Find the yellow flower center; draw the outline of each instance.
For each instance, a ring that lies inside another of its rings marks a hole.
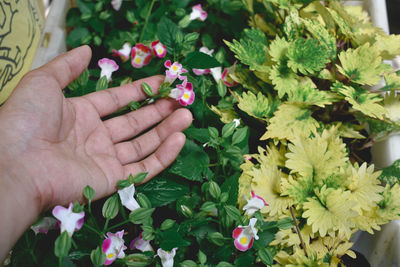
[[[114,254],[113,253],[109,253],[107,256],[108,259],[110,259],[114,257]]]
[[[176,66],[174,66],[172,67],[173,71],[177,71],[178,69],[178,67]]]
[[[188,93],[185,93],[183,96],[183,98],[188,99],[190,97]]]
[[[160,54],[164,51],[161,49],[162,48],[158,49],[158,53]]]
[[[248,240],[247,237],[244,236],[240,238],[239,242],[242,244],[247,244]]]
[[[136,63],[140,63],[141,62],[141,58],[139,57],[136,58]]]

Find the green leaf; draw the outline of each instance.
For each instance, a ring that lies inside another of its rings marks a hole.
[[[268,231],[259,232],[258,234],[259,238],[258,240],[255,240],[254,244],[257,249],[262,248],[264,248],[270,244],[275,238],[275,234],[277,229],[275,227],[275,229]]]
[[[198,266],[197,263],[191,260],[186,260],[180,263],[180,267],[196,267]]]
[[[254,266],[255,258],[253,254],[253,251],[249,250],[249,251],[242,253],[241,252],[235,261],[234,260],[235,266],[236,267],[245,267]]]
[[[201,143],[205,143],[209,141],[210,139],[209,133],[208,129],[200,128],[196,128],[192,126],[190,127],[184,131],[184,135],[185,134],[187,138],[193,139]]]
[[[282,98],[285,94],[289,94],[297,89],[299,83],[298,78],[299,80],[299,76],[292,71],[287,65],[285,62],[274,66],[271,69],[269,78],[271,79],[273,85],[275,85],[274,89],[279,92],[278,93],[279,98]]]
[[[104,218],[108,219],[112,219],[116,217],[118,213],[119,209],[119,196],[116,194],[114,194],[106,200],[103,206],[102,210],[102,214]]]
[[[199,249],[198,255],[198,259],[200,263],[201,264],[205,264],[207,262],[207,258],[206,254],[205,254],[200,250]]]
[[[62,258],[68,256],[69,251],[71,248],[72,240],[67,231],[65,231],[59,235],[55,242],[54,252],[57,257]]]
[[[74,48],[80,46],[83,42],[84,38],[90,34],[89,30],[86,28],[76,28],[72,31],[71,31],[67,37],[66,41],[67,45]]]
[[[277,226],[281,229],[288,229],[294,226],[294,223],[292,218],[291,217],[287,217],[287,218],[282,219],[277,222]]]
[[[225,124],[222,129],[222,138],[226,138],[232,135],[236,127],[236,126],[235,122],[230,122],[232,123]]]
[[[263,263],[269,266],[273,265],[274,262],[273,261],[274,256],[268,248],[263,248],[258,251],[258,255]]]
[[[206,212],[211,212],[215,210],[216,208],[216,204],[212,202],[206,201],[208,202],[204,202],[201,207],[200,210]]]
[[[227,262],[221,261],[223,262],[219,262],[216,266],[217,267],[233,267],[235,266]]]
[[[139,224],[145,222],[150,216],[151,218],[151,214],[154,212],[155,208],[138,208],[130,213],[129,218],[130,221],[135,224]]]
[[[91,200],[92,200],[95,195],[95,192],[93,188],[92,188],[88,185],[84,188],[83,193],[86,199]]]
[[[171,173],[179,175],[189,180],[196,181],[203,181],[203,173],[208,170],[209,162],[210,161],[208,156],[203,150],[203,149],[190,140],[186,140],[186,142],[181,152],[177,158],[175,163],[171,167],[169,171]]]
[[[150,201],[153,207],[157,207],[166,205],[172,202],[186,194],[190,190],[187,184],[178,183],[166,178],[162,177],[157,177],[144,184],[137,188],[137,191],[142,193],[146,195]]]
[[[139,172],[141,173],[136,174],[133,179],[133,181],[135,184],[143,182],[146,178],[148,174],[148,172]]]
[[[364,85],[374,85],[378,83],[381,79],[381,75],[384,70],[384,66],[378,52],[374,47],[370,47],[369,43],[362,46],[355,49],[349,49],[340,53],[339,57],[341,65],[336,65],[340,72],[352,81],[359,84]]]
[[[161,224],[160,229],[163,231],[169,229],[176,223],[176,221],[171,219],[167,219]]]
[[[228,216],[233,220],[237,222],[240,222],[241,218],[241,216],[240,212],[236,207],[229,205],[225,205],[224,208]]]
[[[334,59],[336,56],[336,40],[335,36],[331,34],[323,24],[317,20],[313,20],[305,19],[306,20],[302,20],[307,29],[319,43],[325,47],[327,55],[328,55],[329,59]]]
[[[211,138],[213,139],[217,139],[219,135],[219,134],[218,130],[214,127],[208,127],[208,131]]]
[[[309,74],[313,74],[323,69],[328,62],[330,61],[329,57],[330,55],[326,52],[326,48],[318,43],[315,39],[310,38],[308,39],[298,39],[291,43],[291,47],[288,51],[288,66],[295,72],[299,72],[306,75]]]
[[[239,128],[237,129],[233,135],[232,140],[232,145],[238,144],[243,141],[246,137],[248,132],[248,127],[246,126],[247,127]]]
[[[218,246],[223,246],[225,243],[225,238],[221,233],[217,232],[212,232],[214,233],[210,233],[207,237],[207,239],[213,243]]]
[[[225,182],[221,185],[221,188],[222,192],[227,192],[229,193],[229,197],[226,203],[230,205],[236,205],[238,198],[238,192],[239,182],[238,182],[240,174],[238,171],[237,173],[233,175],[230,177],[226,178]]]
[[[170,54],[174,54],[175,50],[177,46],[176,36],[177,36],[179,31],[182,35],[181,31],[177,25],[169,19],[165,17],[162,17],[158,25],[158,37],[161,43],[163,43],[167,48],[167,52]]]
[[[90,258],[94,266],[97,267],[101,266],[105,263],[106,259],[106,255],[102,252],[102,249],[99,245],[94,251],[93,249],[90,255]]]
[[[175,226],[159,234],[160,246],[163,250],[168,251],[169,251],[176,247],[182,247],[189,246],[191,243],[183,238],[183,234],[180,230],[179,232],[179,227],[176,223]]]
[[[214,199],[218,199],[221,193],[221,190],[219,186],[216,182],[212,181],[210,181],[209,184],[209,192]]]
[[[122,189],[128,187],[134,183],[134,179],[131,173],[128,178],[123,180],[119,180],[117,183],[117,187],[120,189]]]
[[[106,76],[103,76],[97,81],[96,86],[96,91],[99,91],[104,90],[108,88],[108,81]]]
[[[183,64],[189,68],[206,69],[217,67],[221,65],[215,58],[207,54],[201,52],[195,51],[186,55],[186,57],[183,63]]]
[[[333,101],[338,100],[337,96],[331,92],[319,90],[316,88],[314,88],[314,84],[310,81],[299,85],[297,89],[289,92],[288,102],[309,105],[315,105],[320,107],[324,107],[327,105],[332,104]]]
[[[153,91],[151,87],[148,83],[144,82],[142,84],[142,89],[145,93],[146,95],[150,97],[154,96],[154,95]]]
[[[81,13],[91,14],[93,11],[95,7],[95,4],[93,3],[89,3],[85,1],[81,0],[76,0],[76,3]]]
[[[141,193],[137,193],[136,198],[137,202],[138,202],[140,207],[146,208],[150,208],[152,207],[151,204],[150,200],[149,200],[145,194]]]

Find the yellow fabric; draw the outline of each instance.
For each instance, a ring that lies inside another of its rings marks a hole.
[[[24,74],[29,71],[31,65],[37,48],[39,44],[41,35],[44,25],[44,20],[40,0],[1,0],[0,3],[0,104],[6,100]]]

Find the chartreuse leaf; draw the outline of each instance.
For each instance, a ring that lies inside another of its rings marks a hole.
[[[300,135],[309,136],[313,131],[314,133],[319,126],[319,123],[315,119],[311,117],[311,111],[307,109],[307,108],[297,104],[286,103],[279,106],[278,110],[274,113],[274,117],[270,118],[270,124],[267,128],[266,132],[261,138],[261,140],[272,138],[285,139],[292,140],[295,136]]]
[[[385,95],[384,100],[384,107],[387,111],[387,116],[388,118],[399,126],[400,126],[400,95],[396,95],[396,91],[392,90],[390,93]]]
[[[301,36],[303,32],[304,28],[304,24],[302,22],[297,10],[293,9],[292,9],[289,14],[285,19],[285,22],[283,26],[283,30],[288,40],[291,41],[295,40]]]
[[[275,85],[274,89],[278,91],[278,95],[281,99],[285,94],[289,94],[293,91],[297,90],[299,76],[294,73],[293,72],[286,64],[287,63],[282,63],[272,67],[270,74],[270,78],[272,82],[273,85]]]
[[[347,22],[334,10],[330,8],[327,8],[328,11],[338,27],[339,27],[340,32],[344,35],[350,37],[353,35],[351,29],[351,27],[348,22]]]
[[[394,58],[395,56],[400,54],[400,35],[396,35],[392,34],[393,35],[376,35],[375,40],[374,46],[380,54],[381,55],[383,59],[387,59],[389,60]]]
[[[288,52],[288,66],[295,72],[299,72],[306,75],[309,74],[313,74],[323,69],[329,61],[330,54],[327,52],[325,47],[319,44],[317,40],[311,38],[307,39],[298,39],[291,43],[291,46]]]
[[[318,40],[320,44],[324,46],[329,59],[334,59],[336,56],[336,39],[334,35],[330,34],[326,28],[323,24],[317,20],[313,20],[305,19],[303,22],[308,32],[310,32],[316,40]]]
[[[287,52],[290,46],[290,43],[286,40],[277,36],[275,40],[272,42],[271,43],[269,47],[269,54],[274,61],[276,62],[280,62],[284,60],[286,58]]]
[[[274,111],[276,110],[277,106],[270,102],[267,97],[260,92],[256,95],[249,91],[246,93],[245,91],[240,97],[237,93],[233,93],[238,101],[238,106],[241,110],[254,117],[260,119],[265,119],[271,117]]]
[[[373,85],[377,84],[380,80],[385,66],[383,66],[382,59],[379,55],[379,52],[373,47],[372,47],[367,43],[355,49],[349,49],[340,53],[339,57],[341,65],[336,65],[340,72],[353,82],[363,85]]]
[[[379,104],[383,99],[379,94],[371,93],[362,88],[357,86],[353,87],[344,85],[338,82],[337,82],[332,86],[332,90],[337,92],[345,97],[345,100],[351,104],[353,108],[359,111],[368,116],[380,119],[383,119],[383,116],[388,113],[383,106]]]
[[[289,93],[288,102],[293,103],[309,105],[314,105],[318,106],[323,107],[330,104],[336,99],[335,95],[330,92],[326,91],[321,91],[315,88],[314,84],[311,82],[306,82],[300,85],[297,90],[294,90]]]
[[[396,73],[395,73],[384,74],[385,86],[379,89],[382,91],[385,91],[396,90],[400,89],[400,76]]]
[[[239,59],[242,63],[248,65],[250,69],[262,72],[269,72],[269,67],[263,64],[266,62],[266,52],[268,43],[264,33],[259,30],[255,29],[246,29],[244,38],[240,39],[240,42],[233,40],[233,44],[227,41],[224,41],[231,50],[231,51],[235,53],[235,57]]]

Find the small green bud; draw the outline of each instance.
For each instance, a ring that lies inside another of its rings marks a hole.
[[[216,204],[212,202],[206,202],[201,206],[200,210],[206,212],[212,212],[215,208],[216,210]]]
[[[176,16],[181,17],[185,15],[186,13],[185,9],[181,8],[177,8],[175,11]]]
[[[221,190],[219,186],[216,182],[212,181],[210,181],[209,184],[209,192],[213,198],[218,199],[221,193]]]
[[[97,81],[96,86],[96,91],[99,91],[104,90],[108,88],[108,81],[106,76],[103,76]]]
[[[95,194],[95,192],[93,188],[88,185],[84,188],[83,193],[86,199],[91,200],[92,200]]]
[[[99,16],[99,17],[101,20],[105,20],[107,19],[111,16],[110,12],[106,10],[107,11],[102,11]]]
[[[119,196],[116,194],[114,194],[106,200],[102,208],[102,214],[104,218],[108,219],[112,219],[116,217],[119,211]]]
[[[102,39],[98,36],[96,35],[93,40],[95,45],[98,46],[100,46],[102,42]]]
[[[218,136],[219,134],[217,129],[213,127],[208,127],[208,131],[211,138],[214,139],[218,138]]]
[[[81,20],[85,22],[86,21],[91,20],[89,19],[93,16],[89,13],[83,13],[81,16]]]
[[[193,33],[186,34],[184,38],[184,41],[187,42],[192,42],[196,41],[199,37],[199,34],[196,32],[191,32]]]
[[[89,35],[85,36],[85,37],[81,39],[81,43],[84,44],[89,44],[91,42],[92,38],[92,36],[90,35]]]
[[[95,5],[95,10],[96,12],[100,12],[102,10],[103,6],[103,2],[102,1],[98,1]]]
[[[226,138],[232,135],[236,127],[236,126],[235,122],[230,122],[232,123],[225,124],[222,130],[222,137],[225,138]]]
[[[130,213],[129,218],[129,219],[132,223],[137,224],[141,223],[145,221],[150,217],[152,216],[150,215],[154,212],[155,208],[138,208]]]
[[[181,263],[180,262],[180,267],[196,267],[199,265],[195,264],[197,263],[191,260],[186,260],[184,261]]]
[[[183,40],[184,37],[182,32],[179,30],[178,32],[177,30],[176,36],[176,40],[178,44],[182,44]]]
[[[184,205],[180,205],[181,212],[185,217],[190,218],[193,216],[193,212],[188,206]]]
[[[72,241],[67,231],[65,231],[59,235],[55,242],[54,252],[57,257],[62,258],[68,256],[69,252],[69,251],[71,248]]]
[[[143,90],[146,94],[147,95],[150,97],[154,96],[153,90],[152,89],[150,85],[145,82],[142,83],[142,88]]]
[[[136,196],[136,200],[137,200],[140,206],[140,207],[147,208],[151,208],[152,206],[150,201],[147,197],[147,196],[142,193],[138,193]]]
[[[181,19],[178,24],[179,27],[181,28],[185,28],[191,23],[190,18],[190,17],[191,16],[187,15]]]
[[[92,251],[90,255],[90,258],[92,262],[95,267],[101,266],[105,263],[106,259],[106,255],[102,252],[102,248],[100,246],[93,250]]]
[[[166,219],[161,225],[160,229],[163,231],[169,229],[174,225],[176,221],[171,219]]]
[[[216,267],[233,267],[235,266],[227,262],[222,261],[224,262],[222,262],[218,263]]]
[[[131,110],[132,111],[136,110],[140,108],[140,103],[132,101],[129,103],[129,107]]]
[[[126,266],[141,267],[147,266],[152,262],[152,258],[140,253],[133,253],[135,254],[130,254],[125,256],[123,259],[124,262]]]
[[[219,49],[215,56],[215,59],[222,64],[225,60],[225,52],[222,48],[220,49]]]
[[[221,81],[223,80],[219,80],[217,84],[217,90],[220,97],[224,97],[225,96],[227,92],[227,88],[225,84]]]

